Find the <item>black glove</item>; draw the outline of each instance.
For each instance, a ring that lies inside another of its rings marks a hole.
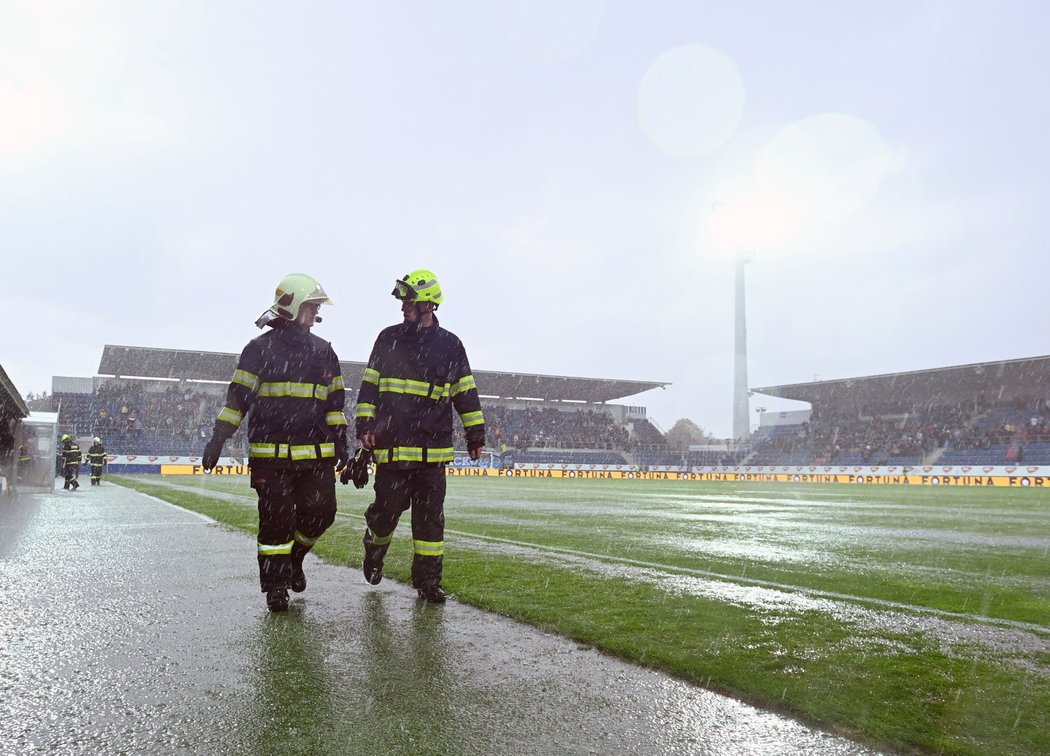
[[[345,469],[349,461],[349,453],[346,440],[345,435],[336,440],[336,472],[339,472]]]
[[[369,477],[369,465],[372,460],[372,452],[361,447],[357,452],[349,464],[344,467],[340,476],[340,481],[344,485],[352,481],[357,489],[362,488],[368,483]]]
[[[206,445],[203,453],[202,462],[202,466],[205,471],[210,471],[216,466],[221,455],[225,442],[220,438],[212,437]]]

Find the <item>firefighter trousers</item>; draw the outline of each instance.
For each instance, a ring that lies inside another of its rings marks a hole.
[[[77,480],[79,471],[79,464],[65,464],[63,467],[64,485],[64,489],[74,489],[80,486]]]
[[[327,464],[290,467],[251,466],[251,487],[257,491],[259,519],[258,556],[261,591],[265,591],[289,587],[294,568],[301,568],[305,555],[334,521],[336,510],[335,475],[333,467]]]
[[[365,517],[368,528],[365,535],[366,559],[381,564],[402,513],[410,508],[414,553],[411,572],[414,587],[421,588],[429,584],[440,585],[443,566],[444,501],[446,490],[446,474],[443,464],[429,464],[417,467],[399,468],[396,463],[377,465],[374,484],[375,500],[366,510]]]

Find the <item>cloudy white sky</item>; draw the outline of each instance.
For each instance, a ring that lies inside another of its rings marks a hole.
[[[0,363],[22,392],[50,390],[52,375],[94,376],[105,343],[236,352],[258,332],[253,325],[283,274],[303,271],[318,278],[336,302],[317,329],[345,360],[365,360],[378,330],[400,319],[391,281],[416,266],[433,268],[446,288],[441,323],[462,337],[475,369],[664,381],[673,386],[634,397],[664,429],[685,416],[723,437],[732,431],[734,253],[755,251],[747,272],[750,385],[763,386],[1046,355],[1050,156],[1050,46],[1044,44],[1050,6],[1038,0],[861,2],[551,0],[522,2],[0,2],[0,300],[9,322],[0,337]]]

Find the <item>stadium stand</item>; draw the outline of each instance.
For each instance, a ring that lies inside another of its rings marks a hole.
[[[665,444],[664,450],[633,450],[632,455],[635,462],[641,469],[666,468],[682,468],[689,469],[696,467],[731,466],[741,464],[750,452],[750,448],[743,448],[735,451],[723,450],[694,450],[680,451],[667,449]]]
[[[583,449],[560,449],[555,451],[539,450],[531,450],[513,455],[514,462],[530,464],[568,464],[591,465],[626,465],[631,463],[622,453],[594,451]]]
[[[669,448],[665,435],[645,417],[644,409],[609,403],[668,383],[474,371],[489,426],[488,449],[521,464],[637,465],[644,468],[752,465],[883,465],[888,466],[1050,464],[1050,356],[922,371],[753,389],[753,393],[804,401],[811,407],[805,422],[761,424],[748,447],[680,450]],[[236,354],[105,346],[97,377],[63,388],[55,383],[51,409],[59,412],[62,429],[80,436],[101,435],[112,454],[199,455],[223,402],[226,384],[236,364]],[[360,380],[365,363],[342,363],[350,393],[347,415],[353,415],[353,389]],[[234,457],[243,449],[243,434],[236,434],[226,449]]]
[[[84,383],[79,379],[53,387],[52,401],[64,431],[80,436],[99,435],[106,440],[107,451],[116,454],[159,455],[199,455],[223,402],[226,385],[235,368],[238,355],[232,354],[106,345],[100,362],[99,376]],[[494,372],[474,370],[489,428],[489,450],[513,452],[517,461],[554,459],[569,464],[628,464],[634,426],[642,427],[647,443],[665,440],[645,418],[627,418],[626,407],[608,402],[669,384],[664,383]],[[349,390],[347,416],[353,417],[354,388],[360,383],[365,363],[343,362],[341,366]],[[227,446],[227,452],[235,456],[243,449],[243,432],[237,433]]]
[[[630,440],[630,434],[626,427],[618,423],[611,413],[586,409],[562,409],[529,407],[522,409],[513,409],[491,400],[483,403],[491,436],[495,444],[506,443],[509,448],[522,450],[535,447],[569,449],[626,449]]]
[[[1050,356],[903,373],[752,389],[756,393],[808,402],[812,408],[809,420],[803,424],[761,426],[753,437],[752,452],[744,462],[751,465],[969,465],[1050,464]]]
[[[105,439],[108,452],[116,454],[188,455],[199,454],[223,402],[223,389],[218,386],[200,388],[191,384],[176,384],[142,380],[114,380],[101,383],[92,394],[57,391],[52,394],[52,400],[59,415],[62,430],[76,436],[99,436]],[[242,434],[236,434],[230,448],[239,448]]]

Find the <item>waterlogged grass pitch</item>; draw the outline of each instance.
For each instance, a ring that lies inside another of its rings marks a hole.
[[[460,600],[511,616],[757,704],[782,710],[883,747],[965,753],[1048,753],[1050,743],[1050,499],[1036,490],[602,480],[450,478],[446,506],[445,587]],[[142,476],[119,481],[253,533],[256,526],[255,497],[245,478]],[[358,568],[363,515],[372,491],[340,486],[338,522],[314,550],[324,559]],[[412,535],[405,515],[387,560],[386,575],[408,581]]]

